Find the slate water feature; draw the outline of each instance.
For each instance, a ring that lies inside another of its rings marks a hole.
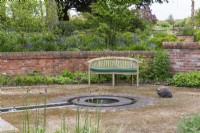
[[[142,107],[146,105],[154,103],[152,99],[150,98],[139,96],[135,96],[129,97],[131,96],[105,95],[81,95],[83,96],[66,97],[68,96],[58,98],[53,100],[54,101],[46,104],[47,105],[42,104],[38,105],[22,106],[12,107],[5,108],[1,108],[0,111],[2,113],[11,112],[15,112],[19,111],[35,109],[44,108],[52,108],[67,107],[65,108],[71,107],[75,107],[79,106],[85,108],[94,108],[99,107],[102,109],[107,109],[105,110],[114,109],[120,109],[129,107],[130,108],[138,107]]]

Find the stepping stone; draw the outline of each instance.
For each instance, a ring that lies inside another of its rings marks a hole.
[[[18,129],[6,121],[1,118],[0,119],[0,133],[17,133],[20,131]]]

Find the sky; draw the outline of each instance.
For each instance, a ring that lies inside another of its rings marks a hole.
[[[166,3],[166,2],[162,4],[155,3],[151,5],[152,13],[153,14],[155,14],[158,20],[165,20],[169,17],[170,13],[172,15],[174,19],[181,19],[191,16],[191,0],[169,0],[169,3]],[[195,10],[200,8],[200,0],[194,0],[195,2]]]

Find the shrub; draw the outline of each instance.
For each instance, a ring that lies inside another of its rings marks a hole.
[[[173,76],[172,81],[172,83],[176,86],[183,87],[181,86],[190,87],[200,87],[200,72],[198,71],[195,71],[186,73],[183,72],[177,73]]]
[[[68,77],[63,77],[59,75],[54,77],[53,78],[54,83],[61,84],[67,84],[71,83],[71,79]]]
[[[180,35],[194,35],[194,29],[190,27],[186,27],[181,30],[179,32]]]
[[[200,131],[200,113],[197,114],[188,118],[186,118],[182,119],[178,126],[178,133],[199,133]]]
[[[194,41],[196,42],[200,42],[200,29],[196,29],[194,32]]]
[[[142,62],[140,65],[140,83],[151,83],[156,81],[160,81],[165,82],[170,78],[169,65],[169,59],[167,53],[164,51],[159,51],[155,52],[154,58],[148,58],[140,56],[136,56],[135,58],[136,58]]]
[[[67,70],[63,70],[59,75],[63,77],[66,77],[73,78],[73,73],[71,71]]]
[[[13,83],[11,82],[13,82],[11,78],[5,74],[1,74],[0,72],[0,85],[9,85]]]
[[[16,85],[31,85],[44,84],[44,77],[40,75],[31,76],[27,75],[17,75],[16,77],[15,75],[14,81]]]
[[[150,43],[156,44],[156,48],[161,48],[162,46],[162,42],[165,42],[163,41],[168,42],[168,41],[172,42],[176,41],[176,36],[174,35],[170,35],[166,33],[162,32],[155,32],[157,33],[153,33],[153,37],[151,38],[150,39]]]
[[[76,71],[73,75],[73,79],[76,84],[78,82],[77,78],[80,77],[81,79],[80,83],[81,82],[82,83],[86,83],[88,81],[88,77],[86,73],[82,71]]]
[[[72,23],[68,21],[61,21],[55,26],[54,31],[55,33],[61,36],[68,36],[72,35],[75,30],[76,30],[76,26]]]
[[[137,58],[142,62],[140,65],[140,74],[139,72],[140,76],[140,83],[148,83],[153,81],[154,80],[153,67],[153,59],[151,58],[143,58],[138,56]]]
[[[163,81],[169,78],[170,77],[170,73],[169,70],[170,64],[168,56],[166,52],[164,51],[157,51],[154,58],[153,63],[153,76],[156,81]]]

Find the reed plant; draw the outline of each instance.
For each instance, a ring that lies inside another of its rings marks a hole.
[[[40,116],[41,112],[39,107],[40,105],[40,97],[38,97],[36,103],[36,107],[33,120],[32,119],[29,107],[29,91],[27,91],[27,95],[23,103],[23,105],[25,108],[25,110],[23,112],[23,117],[22,124],[23,122],[22,129],[22,133],[47,133],[47,125],[46,127],[47,119],[47,113],[46,94],[44,97],[44,102],[43,117],[41,118]],[[71,132],[70,132],[69,127],[69,122],[66,122],[64,112],[61,113],[61,122],[60,129],[56,131],[52,131],[52,133],[95,133],[99,133],[100,113],[100,112],[98,108],[96,108],[95,117],[95,121],[93,124],[92,113],[90,109],[89,108],[86,112],[85,120],[83,121],[82,122],[81,115],[81,111],[79,106],[77,104],[77,109],[76,120],[75,129]],[[34,121],[34,126],[31,126],[31,122]],[[45,88],[45,93],[47,93],[47,91]]]

